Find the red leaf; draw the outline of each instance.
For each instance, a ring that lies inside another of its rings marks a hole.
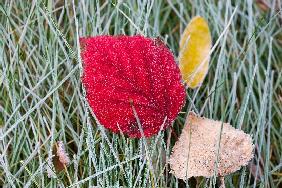
[[[166,116],[167,119],[164,129],[171,124],[184,104],[185,96],[185,92],[184,87],[181,82],[181,78],[179,69],[175,62],[173,54],[164,44],[152,39],[139,36],[96,36],[98,37],[80,38],[83,49],[81,54],[83,61],[84,70],[82,79],[86,92],[88,102],[101,124],[114,132],[119,132],[120,130],[125,134],[131,137],[141,137],[141,133],[134,115],[130,101],[132,101],[142,125],[143,130],[146,137],[158,133]]]

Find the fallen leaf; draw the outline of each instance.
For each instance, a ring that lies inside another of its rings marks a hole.
[[[53,151],[54,157],[52,159],[54,167],[57,173],[63,170],[69,165],[70,161],[68,154],[65,149],[64,143],[62,141],[58,141],[58,142],[54,144]]]
[[[259,8],[264,11],[268,11],[270,8],[269,2],[268,2],[264,0],[256,0],[256,3]]]
[[[83,74],[82,81],[86,90],[86,97],[90,106],[101,124],[112,131],[117,133],[121,131],[128,136],[140,138],[142,135],[133,112],[132,104],[136,110],[139,119],[145,136],[149,137],[159,132],[165,119],[167,118],[163,129],[171,125],[184,104],[185,98],[185,89],[181,81],[181,75],[172,53],[161,41],[141,36],[96,36],[98,37],[82,38],[81,41],[83,48],[81,55],[83,60]]]
[[[195,177],[199,176],[210,177],[214,175],[214,173],[218,176],[224,176],[239,170],[241,166],[245,166],[252,159],[254,146],[252,143],[252,139],[250,135],[246,134],[242,131],[234,128],[230,125],[222,122],[196,116],[194,113],[190,112],[188,118],[188,122],[185,126],[179,139],[173,148],[173,152],[169,161],[172,171],[171,171],[177,178],[186,179],[194,176]],[[221,126],[223,126],[219,152],[217,151],[219,137],[221,130]],[[218,165],[216,163],[218,157]]]
[[[197,16],[192,19],[186,28],[183,33],[180,41],[179,60],[179,65],[183,79],[186,83],[189,88],[195,88],[199,86],[203,81],[208,71],[209,63],[209,55],[212,43],[211,36],[208,25],[204,18]]]

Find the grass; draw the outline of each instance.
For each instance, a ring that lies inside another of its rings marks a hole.
[[[88,187],[92,186],[105,187],[183,187],[187,186],[214,187],[212,183],[215,178],[202,178],[192,179],[185,183],[169,173],[166,164],[172,148],[182,128],[188,111],[193,110],[203,116],[231,123],[235,127],[253,135],[253,140],[256,147],[255,156],[248,166],[224,178],[226,187],[278,187],[282,185],[282,50],[281,4],[277,7],[274,1],[270,4],[271,8],[266,11],[261,10],[254,1],[218,1],[214,2],[201,0],[193,2],[176,0],[160,1],[100,1],[52,0],[40,1],[1,0],[0,6],[0,187]],[[80,80],[81,68],[78,40],[80,36],[92,36],[106,34],[125,34],[130,35],[141,34],[151,37],[161,37],[177,57],[179,37],[189,21],[194,15],[201,15],[208,21],[215,46],[212,55],[209,72],[202,86],[195,90],[187,90],[187,104],[171,128],[149,139],[131,139],[121,135],[111,133],[95,121],[88,108]],[[48,178],[45,169],[51,156],[54,143],[60,140],[64,141],[71,160],[70,165],[62,171],[56,174],[57,178]]]

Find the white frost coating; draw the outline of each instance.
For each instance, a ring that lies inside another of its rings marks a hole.
[[[57,144],[58,144],[57,151],[57,156],[59,157],[59,161],[64,165],[68,165],[70,162],[70,160],[67,153],[66,153],[64,145],[62,141],[58,141]]]
[[[253,151],[254,147],[251,136],[240,130],[235,129],[230,125],[222,122],[196,116],[193,112],[189,112],[188,122],[185,126],[179,139],[175,145],[169,161],[172,173],[178,178],[183,179],[200,176],[211,177],[215,172],[217,176],[224,176],[239,170],[241,166],[245,166],[253,157]],[[218,141],[220,137],[221,132],[221,139],[219,151],[218,150]],[[221,126],[223,125],[222,133],[221,130]],[[217,159],[218,155],[218,163],[216,163]],[[217,164],[219,168],[215,168]]]

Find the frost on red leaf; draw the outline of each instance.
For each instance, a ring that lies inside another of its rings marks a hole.
[[[139,36],[96,36],[98,37],[81,38],[82,51],[81,55],[83,62],[83,72],[82,81],[86,90],[86,97],[91,108],[102,125],[116,133],[121,131],[128,136],[140,138],[142,136],[133,112],[132,104],[136,110],[138,116],[145,136],[148,137],[157,134],[167,116],[167,121],[163,127],[164,129],[169,126],[176,117],[184,104],[185,98],[185,90],[182,83],[179,69],[175,62],[174,57],[170,50],[162,43],[156,40]]]

